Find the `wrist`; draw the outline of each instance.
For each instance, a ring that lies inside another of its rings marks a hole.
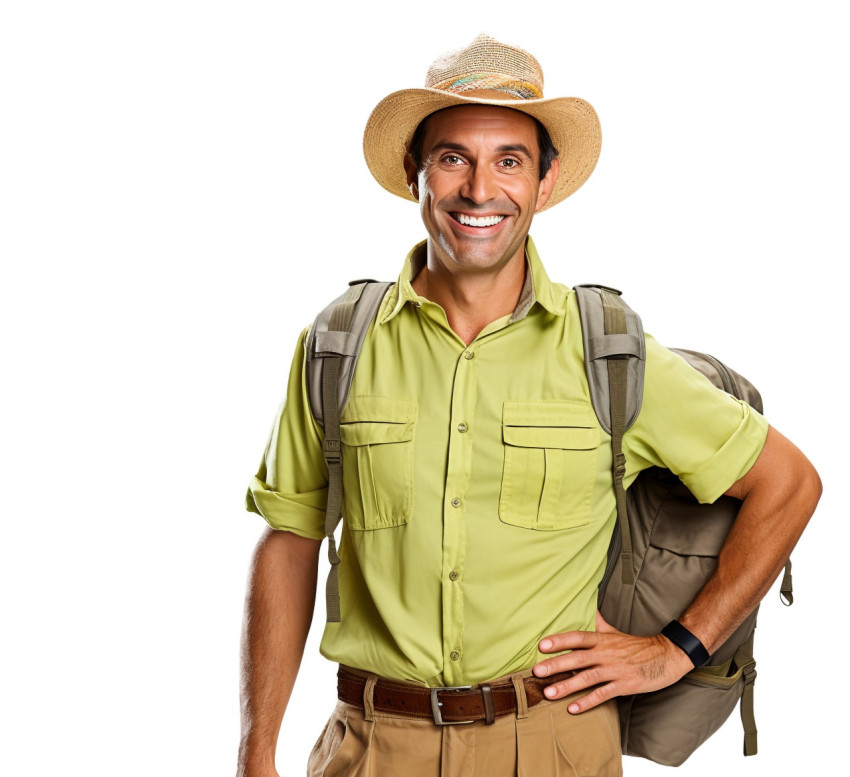
[[[694,669],[700,667],[709,661],[710,655],[701,641],[689,630],[678,621],[674,619],[661,630],[661,634],[665,637],[683,654],[689,659]]]
[[[260,744],[243,740],[239,749],[237,777],[250,777],[254,775],[271,775],[276,774],[275,757],[275,751],[266,744]]]

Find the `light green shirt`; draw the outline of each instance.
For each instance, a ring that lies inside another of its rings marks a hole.
[[[525,284],[516,311],[489,324],[468,346],[450,329],[443,308],[416,294],[410,282],[426,260],[424,242],[409,253],[397,284],[390,289],[365,340],[341,423],[344,481],[343,522],[340,552],[341,622],[326,624],[320,650],[327,658],[391,678],[437,685],[471,684],[527,668],[540,659],[536,644],[545,635],[575,629],[594,630],[597,592],[615,519],[610,439],[596,421],[585,375],[580,322],[574,292],[549,280],[529,238]],[[641,414],[624,438],[628,485],[642,469],[658,464],[675,472],[702,502],[712,502],[748,471],[763,447],[767,421],[747,405],[718,390],[682,360],[647,336],[645,386]],[[261,514],[272,527],[322,539],[328,474],[322,453],[322,431],[310,414],[304,371],[304,333],[293,360],[286,401],[275,424],[261,468],[248,493],[248,508]]]

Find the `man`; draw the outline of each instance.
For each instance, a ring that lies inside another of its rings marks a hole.
[[[622,771],[614,697],[666,687],[694,667],[690,656],[665,636],[637,637],[615,631],[596,613],[596,593],[615,519],[610,446],[594,415],[588,393],[579,320],[573,292],[549,281],[528,233],[534,214],[574,193],[593,171],[601,140],[596,113],[576,98],[543,99],[540,67],[531,55],[481,35],[470,47],[434,62],[423,89],[399,91],[378,104],[367,127],[363,145],[371,172],[386,189],[419,202],[428,238],[412,250],[366,336],[341,419],[344,490],[340,577],[341,619],[326,625],[321,653],[340,664],[340,701],[309,759],[309,775],[617,775]],[[642,411],[623,439],[627,485],[644,468],[658,464],[674,471],[702,502],[727,494],[744,501],[714,576],[678,620],[711,653],[759,602],[795,545],[820,496],[819,478],[804,456],[757,413],[714,387],[648,336]],[[328,477],[322,453],[322,431],[309,410],[302,337],[294,358],[286,399],[247,503],[272,526],[257,546],[246,610],[240,775],[274,775],[275,745],[312,616]],[[475,686],[469,697],[430,693],[429,688]],[[410,711],[437,700],[426,719]],[[468,723],[440,727],[442,717]]]

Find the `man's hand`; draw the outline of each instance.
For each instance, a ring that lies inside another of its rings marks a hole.
[[[540,651],[546,653],[568,650],[573,652],[547,659],[534,666],[534,675],[542,677],[565,671],[576,671],[573,677],[549,686],[544,691],[547,698],[556,699],[590,688],[594,690],[569,705],[568,711],[575,714],[588,710],[614,697],[658,690],[675,682],[693,668],[693,664],[684,652],[663,636],[639,637],[626,634],[615,629],[597,612],[597,632],[574,631],[548,636],[539,643]]]

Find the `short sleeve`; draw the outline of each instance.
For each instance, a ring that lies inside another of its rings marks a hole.
[[[328,476],[322,449],[323,435],[321,428],[315,421],[310,409],[305,372],[305,345],[307,329],[300,336],[293,359],[288,382],[286,398],[275,420],[259,470],[251,482],[246,498],[246,509],[261,515],[272,528],[291,532],[311,539],[323,539],[324,531]]]
[[[651,466],[661,466],[675,473],[702,504],[713,502],[746,473],[757,459],[766,439],[768,424],[764,417],[744,402],[719,389],[678,355],[660,345],[651,336],[647,336],[645,382],[642,406],[636,421],[624,436],[623,449],[627,463],[626,484],[630,483],[641,469]]]

